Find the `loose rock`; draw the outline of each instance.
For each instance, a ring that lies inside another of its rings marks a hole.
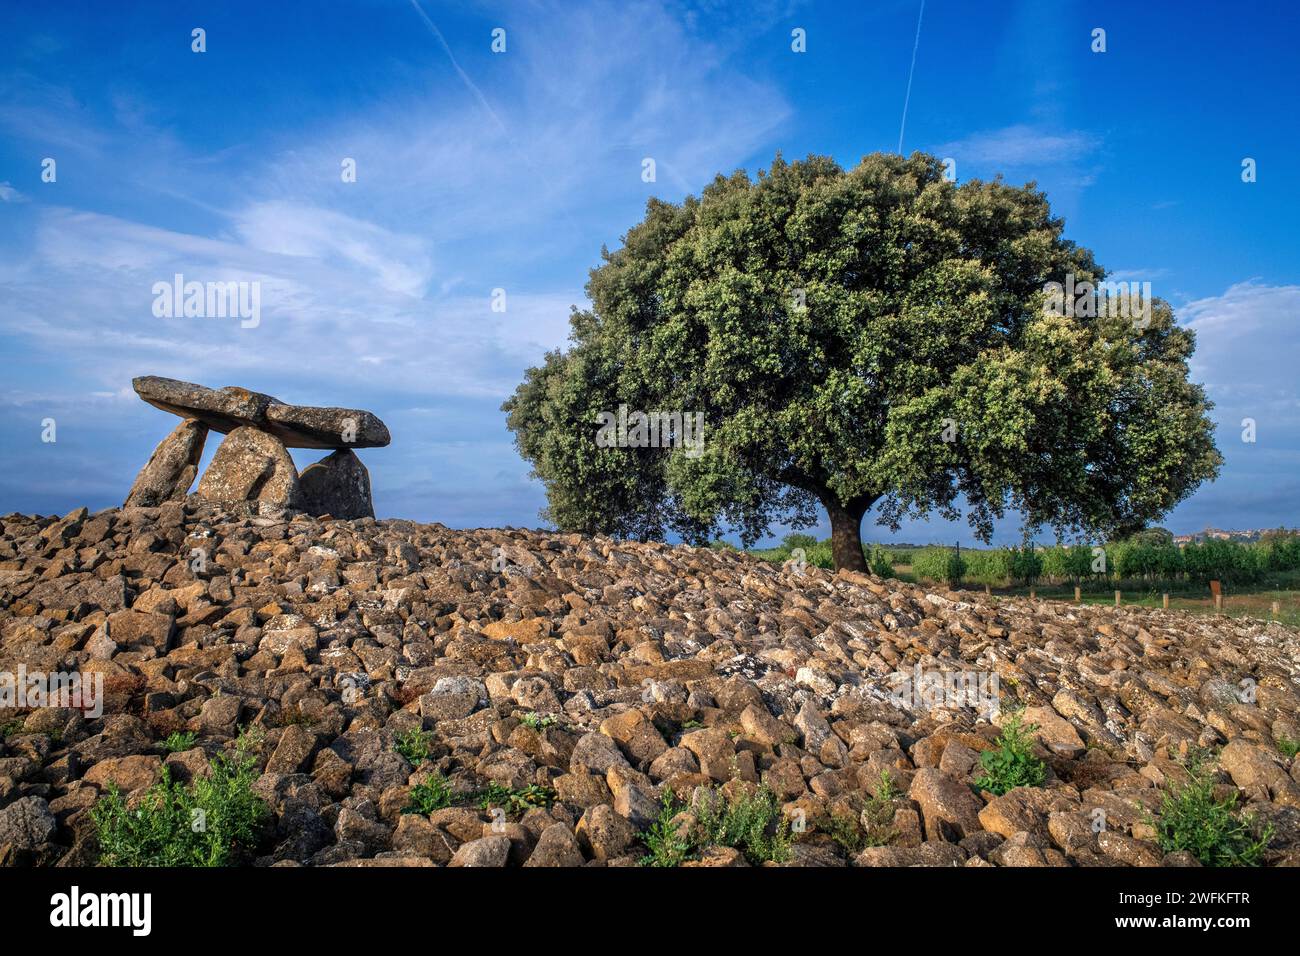
[[[1300,861],[1297,764],[1273,743],[1296,735],[1300,641],[1294,629],[1272,622],[962,594],[810,567],[785,571],[745,554],[516,529],[457,530],[396,520],[326,520],[285,509],[259,516],[245,499],[227,508],[196,494],[154,505],[46,517],[0,516],[0,674],[73,671],[104,677],[103,714],[63,706],[0,714],[0,859],[21,863],[97,862],[85,812],[112,785],[134,802],[168,770],[181,785],[201,779],[241,732],[271,816],[251,855],[260,865],[619,866],[638,862],[667,795],[698,809],[701,800],[771,793],[780,819],[806,819],[784,865],[991,866],[1191,865],[1186,854],[1160,852],[1150,820],[1194,747],[1217,749],[1216,789],[1272,829],[1265,865]],[[1040,725],[1035,749],[1050,765],[1045,785],[982,798],[972,786],[999,731],[978,706],[928,706],[893,693],[916,671],[999,674],[1001,707]],[[211,402],[216,416],[270,419],[270,397],[231,392]],[[882,844],[851,855],[821,826],[829,816],[869,829]],[[744,865],[737,848],[699,846],[691,865]],[[196,737],[176,754],[164,744],[174,732]],[[1248,677],[1258,691],[1249,703],[1235,692]]]

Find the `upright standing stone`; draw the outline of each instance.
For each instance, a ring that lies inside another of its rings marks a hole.
[[[201,480],[197,492],[200,496],[222,504],[254,502],[273,508],[299,508],[300,492],[296,467],[284,445],[275,437],[254,427],[247,426],[234,429],[226,436]]]
[[[340,449],[306,468],[299,477],[302,509],[313,515],[327,515],[346,520],[374,516],[368,470],[351,449]]]
[[[123,506],[154,507],[168,501],[184,499],[195,479],[209,429],[204,423],[194,420],[185,420],[156,447],[149,460],[139,473]]]

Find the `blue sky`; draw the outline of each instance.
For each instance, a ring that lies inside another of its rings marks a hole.
[[[775,154],[829,153],[848,166],[870,151],[897,149],[920,0],[841,3],[513,2],[169,3],[0,6],[0,510],[48,513],[120,504],[137,469],[176,421],[136,399],[128,382],[141,373],[264,390],[288,402],[369,407],[390,425],[394,444],[365,452],[379,513],[462,526],[537,525],[544,494],[514,450],[498,406],[545,350],[565,343],[569,305],[582,303],[587,272],[641,215],[650,194],[677,201],[723,170],[765,168]],[[1045,188],[1070,237],[1091,248],[1114,277],[1148,282],[1199,335],[1193,372],[1213,397],[1224,474],[1175,510],[1164,523],[1174,531],[1300,524],[1300,398],[1300,263],[1293,231],[1299,218],[1296,16],[1288,3],[927,2],[923,16],[902,146],[954,158],[959,179],[1001,174]],[[198,281],[259,280],[263,315],[256,329],[226,319],[156,319],[151,287],[178,272]],[[892,540],[970,540],[965,524],[907,524]],[[656,159],[657,182],[641,181],[642,158]],[[341,161],[356,159],[357,182],[341,182]],[[1243,158],[1256,159],[1258,181],[1242,183]],[[1257,442],[1240,440],[1245,416],[1257,420]],[[191,52],[193,28],[206,30],[207,52]],[[1095,27],[1106,29],[1106,53],[1090,51]],[[806,30],[807,53],[791,51],[793,29]],[[57,181],[42,182],[44,158],[56,159]],[[491,52],[495,27],[506,30],[506,52]],[[57,442],[41,441],[45,418],[56,420]],[[506,289],[506,312],[490,309],[495,288]],[[1016,521],[1006,521],[998,538],[1016,538]],[[868,523],[866,538],[891,537]],[[294,452],[301,466],[320,453]]]

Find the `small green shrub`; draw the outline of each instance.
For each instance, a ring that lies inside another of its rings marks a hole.
[[[828,835],[844,852],[849,857],[854,857],[869,846],[876,846],[884,844],[871,842],[858,818],[851,813],[838,812],[829,814],[817,820],[817,828]]]
[[[1042,760],[1034,756],[1032,734],[1038,725],[1023,725],[1021,713],[1011,713],[996,741],[998,748],[981,753],[980,762],[985,772],[975,783],[978,788],[1002,795],[1017,787],[1026,786],[1034,787],[1041,786],[1045,779],[1046,767]]]
[[[916,552],[912,564],[913,573],[917,578],[954,586],[960,583],[966,572],[966,562],[964,556],[958,550],[940,547],[930,547]]]
[[[436,773],[413,786],[410,795],[410,802],[401,812],[406,813],[415,813],[427,816],[436,811],[451,806],[453,799],[453,795],[449,784],[445,777]]]
[[[883,846],[893,841],[898,832],[892,826],[896,807],[896,802],[901,795],[894,785],[893,780],[888,771],[883,771],[874,793],[867,803],[859,818],[859,823],[863,833],[863,846]]]
[[[791,551],[796,548],[803,548],[806,552],[817,546],[819,542],[815,536],[804,533],[793,532],[786,535],[782,541],[782,545],[787,551]]]
[[[393,748],[415,768],[423,762],[431,757],[433,753],[433,734],[417,728],[414,728],[399,736]]]
[[[887,578],[895,577],[895,568],[889,551],[878,545],[873,545],[867,557],[868,565],[870,572],[878,577]]]
[[[970,583],[997,586],[1004,586],[1011,575],[1012,552],[1007,549],[986,550],[962,550],[961,557],[964,565],[962,579]]]
[[[495,807],[503,808],[509,816],[517,816],[535,807],[548,808],[554,800],[556,795],[553,789],[535,784],[531,784],[521,789],[513,789],[493,782],[478,793],[479,805],[481,809],[486,810]]]
[[[242,727],[235,741],[235,749],[240,755],[255,756],[260,753],[266,742],[266,732],[261,726],[251,724]]]
[[[1064,581],[1072,576],[1069,549],[1058,544],[1053,546],[1042,549],[1044,577],[1050,580],[1060,582]]]
[[[673,821],[684,805],[676,800],[670,789],[665,788],[657,818],[642,834],[641,838],[649,852],[639,860],[641,866],[658,867],[676,867],[686,861],[695,848],[687,836],[681,833]]]
[[[665,792],[657,819],[640,836],[649,851],[640,861],[642,865],[661,867],[676,866],[693,857],[705,846],[722,846],[740,850],[751,864],[757,865],[768,861],[783,862],[788,859],[793,839],[788,821],[782,819],[779,802],[774,792],[764,785],[729,802],[719,789],[710,789],[695,805],[693,824],[679,828],[672,823],[675,816],[685,808],[670,792]]]
[[[1042,576],[1044,568],[1044,559],[1042,553],[1030,542],[1019,548],[1007,549],[1007,560],[1010,576],[1025,585],[1032,585]]]
[[[782,543],[776,547],[751,552],[763,559],[782,566],[792,558],[801,557],[806,565],[828,569],[833,569],[834,565],[830,538],[820,542],[810,534],[792,533],[785,536]]]
[[[783,862],[788,859],[792,838],[788,821],[783,820],[776,794],[764,784],[753,791],[728,802],[719,791],[710,791],[709,795],[697,808],[698,836],[695,841],[697,847],[714,845],[739,849],[751,864],[757,865],[768,861]]]
[[[875,791],[856,818],[849,814],[833,814],[819,821],[818,827],[827,834],[851,857],[870,847],[889,845],[896,837],[897,832],[892,825],[896,808],[895,803],[899,795],[888,772],[883,770]]]
[[[835,565],[831,540],[827,539],[809,551],[807,559],[809,564],[827,570],[835,570]]]
[[[1214,795],[1214,777],[1204,769],[1202,756],[1197,755],[1187,762],[1189,778],[1183,785],[1166,788],[1156,819],[1147,819],[1156,828],[1158,844],[1165,853],[1187,849],[1204,866],[1258,866],[1264,849],[1273,835],[1271,826],[1257,833],[1254,817],[1236,808],[1237,798],[1235,794],[1220,799]]]
[[[1293,759],[1300,751],[1300,740],[1290,738],[1284,735],[1276,740],[1278,751],[1289,759]]]
[[[891,802],[901,796],[901,792],[895,787],[892,775],[887,770],[883,770],[880,775],[874,794],[874,798],[879,801]]]
[[[97,833],[102,865],[110,866],[150,867],[155,866],[212,867],[233,865],[255,842],[260,828],[270,810],[251,789],[258,776],[255,760],[239,752],[235,756],[217,755],[211,762],[211,775],[196,778],[187,787],[172,781],[169,768],[164,767],[160,781],[148,790],[137,807],[131,810],[115,786],[90,809]]]
[[[541,730],[551,726],[555,726],[558,722],[558,718],[552,714],[540,714],[535,712],[531,712],[520,718],[520,722],[524,725],[534,730]]]
[[[177,731],[170,734],[164,742],[163,747],[170,753],[179,753],[190,749],[194,746],[196,739],[196,735],[193,731],[181,732]]]

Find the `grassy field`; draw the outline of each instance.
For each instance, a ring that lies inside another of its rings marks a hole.
[[[1114,605],[1114,590],[1120,589],[1122,604],[1156,608],[1163,607],[1163,593],[1169,593],[1169,609],[1204,614],[1222,614],[1227,616],[1273,619],[1272,602],[1278,602],[1279,612],[1275,619],[1291,626],[1300,627],[1300,572],[1285,572],[1257,585],[1222,586],[1222,611],[1217,610],[1208,588],[1182,585],[1168,586],[1137,581],[1120,582],[1103,588],[1093,585],[1082,588],[1081,601],[1087,604]],[[1038,599],[1074,602],[1074,585],[1042,585],[1035,586],[1034,591]],[[1027,586],[988,588],[990,594],[1027,597],[1031,591]],[[895,575],[898,579],[916,583],[911,565],[895,564]],[[964,584],[957,589],[983,593],[985,589],[982,585]]]

